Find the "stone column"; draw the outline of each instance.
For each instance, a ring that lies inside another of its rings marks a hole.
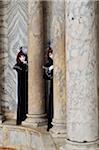
[[[96,141],[99,137],[99,133],[98,114],[98,107],[97,86],[97,69],[96,54],[97,46],[96,25],[96,2],[90,1],[92,0],[81,1],[67,0],[66,5],[66,50],[67,80],[67,105],[66,109],[67,115],[66,120],[67,118],[67,138],[69,141],[85,143],[90,142]]]
[[[52,35],[51,33],[53,43],[52,43],[54,58],[53,63],[54,61],[54,67],[53,84],[53,95],[54,111],[54,115],[52,123],[53,124],[53,128],[50,130],[53,136],[66,136],[66,102],[65,93],[66,89],[65,82],[66,84],[65,73],[66,75],[65,70],[65,29],[64,25],[65,19],[64,21],[65,16],[64,5],[64,1],[60,1],[61,0],[57,1],[53,1],[52,4],[52,17],[53,15],[52,22],[52,28],[51,26]]]
[[[8,112],[8,101],[6,101],[6,96],[8,99],[8,94],[6,89],[7,85],[7,73],[8,69],[7,71],[8,61],[8,29],[7,31],[8,27],[7,23],[8,11],[8,5],[9,1],[5,1],[1,0],[0,3],[0,123],[1,125],[2,121],[4,121],[6,117],[6,113],[4,113],[6,109]]]
[[[44,57],[43,40],[43,15],[42,2],[40,1],[30,0],[28,1],[29,15],[28,14],[29,22],[29,28],[28,33],[29,31],[28,38],[28,64],[29,68],[28,73],[28,113],[27,118],[24,124],[35,126],[39,126],[44,124],[47,123],[45,112],[45,108],[44,93],[44,86],[43,71],[42,67],[44,64]]]

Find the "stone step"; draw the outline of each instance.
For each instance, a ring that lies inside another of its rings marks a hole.
[[[2,124],[4,125],[0,125],[0,144],[1,148],[0,150],[56,150],[56,147],[52,138],[51,137],[51,136],[45,129],[41,128],[33,128],[22,126],[10,125],[6,125]]]

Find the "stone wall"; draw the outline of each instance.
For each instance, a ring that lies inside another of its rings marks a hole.
[[[16,88],[17,84],[16,79],[16,72],[12,69],[16,59],[16,55],[18,52],[19,47],[24,45],[27,46],[27,22],[28,24],[27,15],[27,2],[25,1],[26,2],[19,0],[21,1],[10,1],[8,7],[9,12],[8,13],[8,49],[9,53],[8,66],[8,75],[7,90],[9,97],[9,104],[11,112],[13,113],[17,112],[15,111],[17,99],[16,92],[17,89]]]
[[[18,52],[19,47],[24,45],[27,46],[27,22],[28,24],[27,15],[27,1],[22,1],[20,0],[16,1],[10,0],[5,3],[2,0],[0,3],[0,13],[2,13],[2,15],[0,15],[0,62],[0,78],[2,82],[0,82],[0,91],[2,106],[2,110],[6,117],[9,118],[15,118],[16,116],[17,97],[16,90],[17,92],[17,84],[16,80],[17,78],[17,74],[13,69],[14,63],[15,65],[16,55]]]

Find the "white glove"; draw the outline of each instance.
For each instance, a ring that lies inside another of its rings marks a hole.
[[[49,71],[53,70],[54,66],[52,64],[49,68]]]

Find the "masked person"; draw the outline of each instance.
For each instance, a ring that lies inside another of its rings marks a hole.
[[[17,112],[17,119],[16,124],[18,125],[22,124],[20,123],[26,119],[26,115],[28,112],[28,61],[27,52],[27,48],[23,47],[20,47],[20,50],[18,54],[17,55],[16,59],[16,63],[14,67],[13,68],[17,71],[18,83],[17,89],[18,93],[18,97]]]
[[[45,83],[46,91],[45,90],[46,97],[45,95],[46,99],[46,109],[48,120],[48,129],[46,130],[50,131],[49,130],[52,126],[51,121],[52,123],[53,113],[53,51],[51,47],[49,46],[48,50],[47,51],[45,56],[45,60],[46,62],[44,66],[43,65],[44,73],[43,78],[45,79]]]

